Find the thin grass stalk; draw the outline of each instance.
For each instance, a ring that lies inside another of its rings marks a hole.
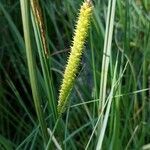
[[[34,58],[32,50],[31,42],[31,38],[30,33],[31,35],[30,26],[30,16],[29,11],[30,13],[29,4],[29,0],[20,0],[21,9],[23,25],[24,34],[25,42],[26,51],[28,67],[29,71],[29,74],[31,86],[33,98],[37,115],[41,129],[42,133],[43,141],[44,141],[44,145],[46,145],[48,141],[48,135],[47,131],[46,122],[44,118],[43,109],[42,111],[41,105],[39,91],[37,81],[36,71],[36,67]]]
[[[105,38],[103,54],[102,66],[101,69],[102,67],[101,74],[100,89],[99,100],[100,98],[99,109],[100,111],[105,102],[106,94],[107,78],[108,71],[110,59],[111,51],[112,37],[113,33],[114,21],[115,12],[116,0],[111,0],[109,1],[107,17],[106,27]]]
[[[98,141],[96,146],[96,150],[100,150],[102,149],[102,145],[104,138],[106,129],[109,116],[110,111],[113,98],[113,94],[115,89],[117,88],[114,86],[117,81],[116,77],[117,75],[118,58],[117,56],[116,64],[115,65],[113,78],[112,82],[112,86],[110,94],[110,98],[107,105],[106,110],[102,124],[101,122],[100,122],[102,126],[100,131],[98,135]],[[105,106],[105,103],[104,104]]]
[[[108,71],[111,54],[111,50],[112,40],[113,33],[114,21],[115,14],[116,0],[110,0],[108,6],[107,20],[106,25],[105,39],[104,43],[103,58],[102,63],[101,78],[100,85],[100,89],[99,100],[100,98],[98,114],[100,113],[103,108],[103,107],[105,103],[106,96],[107,80]],[[102,116],[98,126],[98,140],[97,149],[99,148],[101,149],[103,139],[101,137],[101,133],[104,133],[102,129],[107,127],[102,127],[101,126],[105,120],[103,120],[103,116]],[[108,106],[111,105],[110,103]],[[106,121],[107,123],[107,118]],[[106,126],[106,124],[104,125]],[[102,136],[103,138],[103,135]]]
[[[49,108],[50,108],[53,115],[54,121],[54,123],[57,119],[57,116],[56,101],[54,97],[54,92],[52,86],[53,86],[52,83],[50,69],[49,71],[50,66],[48,61],[49,61],[50,57],[48,57],[49,51],[48,53],[48,48],[46,44],[46,36],[44,32],[46,30],[42,29],[44,28],[44,22],[42,22],[42,15],[39,7],[41,7],[38,4],[38,14],[36,13],[37,11],[37,6],[32,3],[32,0],[30,0],[31,4],[32,4],[32,8],[31,15],[32,21],[35,37],[36,42],[39,56],[41,65],[44,78],[46,90],[48,100]],[[39,2],[36,0],[36,4],[37,3]],[[38,15],[39,14],[41,15]]]
[[[43,17],[42,10],[41,8],[38,0],[30,0],[31,5],[35,20],[37,25],[38,25],[41,39],[43,48],[44,50],[44,52],[47,58],[49,57],[49,52],[47,43],[46,34],[46,29],[44,23]]]
[[[112,134],[109,136],[113,138],[111,138],[111,143],[110,148],[114,149],[118,149],[122,148],[119,146],[121,146],[120,141],[120,137],[119,139],[120,135],[120,97],[118,97],[114,99],[114,109],[113,107],[114,113],[113,112],[114,116],[112,114],[113,123]],[[121,94],[121,84],[120,84],[117,90],[116,94],[119,95]]]
[[[91,31],[90,34],[90,41],[91,49],[92,57],[91,55],[92,59],[91,57],[92,61],[92,66],[93,70],[92,68],[93,73],[94,87],[94,99],[98,99],[98,90],[97,85],[96,70],[95,56],[94,51],[94,44],[92,43],[94,43],[92,34],[92,30],[89,31]],[[92,115],[93,113],[93,118],[95,118],[95,116],[98,104],[97,106],[97,102],[96,101],[93,105],[93,110]]]
[[[146,49],[143,59],[142,69],[143,71],[142,70],[143,75],[142,88],[145,89],[147,88],[148,78],[147,73],[148,67],[148,63],[146,59],[146,55],[149,48],[150,44],[147,45],[145,44]],[[145,122],[146,122],[146,115],[147,117],[146,112],[146,108],[145,110],[146,106],[146,100],[148,99],[148,95],[147,97],[146,92],[143,92],[142,95],[142,108],[143,106],[142,115],[142,121]],[[142,135],[144,136],[141,136],[140,142],[143,143],[144,141],[144,137],[146,133],[146,129],[144,125],[142,128]],[[149,32],[148,31],[147,38],[145,38],[145,43],[146,43],[147,40],[150,40]],[[149,30],[150,32],[150,27]]]
[[[124,34],[125,34],[124,43],[124,49],[126,52],[130,50],[130,40],[129,42],[131,34],[130,28],[131,24],[130,21],[131,23],[130,14],[131,10],[130,9],[131,2],[130,0],[126,0],[125,5],[126,5],[125,14],[125,25],[124,29],[125,27],[124,31],[125,29]],[[137,96],[135,93],[134,100],[134,115],[136,115],[136,113],[138,110]],[[135,85],[134,83],[133,87],[135,91],[137,86],[136,83],[136,75],[134,69],[134,67],[130,68],[134,71],[132,71],[133,73],[133,78]],[[136,120],[134,120],[135,122],[136,125]],[[128,59],[130,59],[129,57]]]
[[[60,121],[60,116],[56,121],[53,129],[51,133],[50,137],[46,146],[45,150],[50,150],[51,146],[52,138],[58,126]]]

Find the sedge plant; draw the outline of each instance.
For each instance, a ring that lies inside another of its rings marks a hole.
[[[90,0],[86,0],[81,7],[75,31],[71,48],[70,56],[69,56],[66,68],[64,74],[64,76],[60,90],[59,97],[58,105],[57,110],[58,110],[58,114],[61,115],[65,109],[68,97],[73,86],[78,69],[78,68],[81,58],[83,51],[85,41],[88,34],[89,25],[90,25],[91,18],[93,7],[93,6]]]
[[[135,1],[127,0],[109,0],[103,1],[99,0],[95,1],[89,38],[88,47],[84,53],[83,64],[83,68],[80,72],[79,80],[76,81],[76,86],[73,85],[79,70],[74,75],[73,83],[68,89],[67,94],[63,96],[64,100],[61,104],[65,107],[61,113],[65,110],[68,99],[72,100],[71,104],[67,111],[65,116],[60,118],[57,126],[57,108],[58,86],[60,81],[67,49],[70,40],[77,9],[80,4],[81,0],[69,0],[63,1],[57,0],[53,1],[33,0],[22,0],[18,1],[2,0],[0,2],[0,101],[0,149],[32,150],[39,149],[61,149],[68,150],[85,149],[89,150],[98,149],[113,149],[117,150],[124,149],[150,149],[150,122],[149,118],[150,110],[150,105],[149,101],[150,97],[150,37],[150,19],[149,15],[150,7],[150,0]],[[47,45],[49,49],[48,58],[45,47],[43,39],[46,39]],[[74,87],[75,93],[69,96],[70,91]],[[31,2],[40,2],[35,4],[33,8]],[[23,21],[17,21],[22,19],[21,18],[21,12]],[[90,1],[85,1],[92,5]],[[42,16],[37,16],[39,12]],[[46,30],[46,36],[43,34]],[[72,47],[75,47],[73,42]],[[23,35],[24,30],[24,39]]]

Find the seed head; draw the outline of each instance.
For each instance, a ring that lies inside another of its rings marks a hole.
[[[71,48],[71,52],[69,56],[64,75],[61,87],[60,89],[59,98],[57,109],[58,109],[58,114],[60,115],[64,112],[67,102],[68,97],[73,86],[80,62],[83,51],[84,45],[89,27],[91,19],[92,9],[93,8],[92,4],[90,0],[86,0],[83,4],[80,9],[80,13],[79,14],[78,19],[75,30],[72,44]]]

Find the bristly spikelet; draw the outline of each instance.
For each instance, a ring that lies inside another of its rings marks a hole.
[[[61,115],[64,111],[66,106],[67,100],[68,97],[73,86],[78,68],[82,54],[84,45],[87,35],[88,29],[90,24],[92,11],[93,7],[91,1],[89,0],[84,2],[80,9],[80,12],[78,18],[72,44],[71,49],[71,51],[64,74],[64,76],[60,90],[59,96],[58,107],[57,105],[58,114]]]

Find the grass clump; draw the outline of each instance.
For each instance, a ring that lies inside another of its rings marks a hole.
[[[0,0],[0,41],[0,149],[13,150],[11,149],[22,150],[49,150],[57,149],[70,150],[85,149],[90,150],[101,149],[106,150],[110,149],[117,150],[131,149],[136,150],[141,149],[146,150],[150,149],[150,118],[150,34],[150,0],[137,0],[133,1],[129,0],[97,0],[93,1],[94,7],[89,0],[84,1],[81,9],[85,11],[88,7],[89,24],[85,24],[85,16],[81,18],[79,14],[70,54],[64,75],[65,66],[74,26],[74,21],[76,17],[78,9],[84,0],[56,0],[52,1],[48,0]],[[86,37],[87,41],[86,49],[82,57]],[[65,114],[61,116],[64,111],[69,100],[70,101]],[[58,89],[62,80],[61,90]],[[88,29],[91,20],[92,20],[90,29]],[[82,68],[78,69],[81,62]],[[77,31],[79,25],[82,27]],[[60,103],[57,105],[58,97]],[[58,118],[58,111],[60,115]]]

